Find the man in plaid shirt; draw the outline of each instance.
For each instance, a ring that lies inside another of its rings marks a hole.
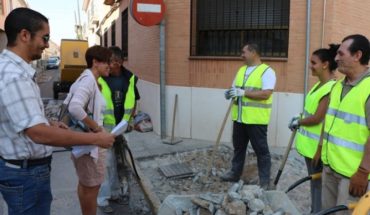
[[[49,214],[52,197],[50,186],[50,167],[52,151],[52,146],[95,145],[106,148],[111,147],[114,141],[114,136],[106,132],[92,133],[82,133],[70,131],[64,124],[56,122],[50,122],[45,118],[43,105],[40,95],[40,91],[34,79],[35,71],[30,65],[31,61],[41,58],[42,51],[49,46],[49,27],[47,18],[41,14],[28,8],[17,8],[8,15],[5,21],[5,30],[8,40],[7,48],[0,55],[0,153],[0,191],[8,206],[9,215],[30,214],[40,215]]]

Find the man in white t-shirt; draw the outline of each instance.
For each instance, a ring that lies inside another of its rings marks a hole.
[[[276,81],[275,71],[267,65],[261,62],[260,55],[260,50],[257,44],[249,43],[242,49],[242,56],[245,61],[245,65],[240,68],[234,80],[232,87],[224,93],[227,100],[231,98],[235,101],[232,108],[233,132],[233,139],[234,153],[231,170],[222,175],[221,179],[225,181],[238,181],[242,175],[248,142],[250,141],[257,156],[257,160],[259,176],[259,182],[262,188],[268,189],[270,181],[271,158],[267,141],[267,127],[270,120],[270,116],[272,105],[272,95]]]

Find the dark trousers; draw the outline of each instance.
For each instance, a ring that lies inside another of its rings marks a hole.
[[[271,158],[268,146],[267,139],[267,125],[263,125],[245,124],[237,122],[233,122],[233,139],[234,155],[232,161],[232,171],[235,175],[240,176],[242,175],[246,154],[246,149],[250,140],[252,147],[256,154],[257,158],[258,171],[260,183],[261,185],[268,184],[270,180]]]
[[[321,209],[321,196],[322,186],[322,182],[321,178],[316,180],[311,180],[310,184],[311,188],[311,213],[318,213]],[[305,160],[308,172],[309,175],[317,173],[321,173],[323,168],[321,160],[320,162],[316,167],[312,166],[312,159],[307,157],[305,157]]]

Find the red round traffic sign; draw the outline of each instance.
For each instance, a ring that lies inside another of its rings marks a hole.
[[[130,7],[130,11],[132,15],[133,18],[140,24],[146,26],[151,26],[159,24],[163,18],[166,8],[163,0],[131,0]]]

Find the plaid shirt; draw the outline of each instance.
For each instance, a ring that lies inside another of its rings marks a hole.
[[[0,141],[0,155],[6,159],[14,159],[18,160],[23,159],[32,159],[43,158],[52,154],[52,147],[33,142],[29,137],[25,135],[24,130],[33,126],[44,123],[49,124],[44,114],[43,102],[40,96],[40,91],[38,86],[34,80],[35,70],[21,58],[13,52],[5,49],[0,55]]]

